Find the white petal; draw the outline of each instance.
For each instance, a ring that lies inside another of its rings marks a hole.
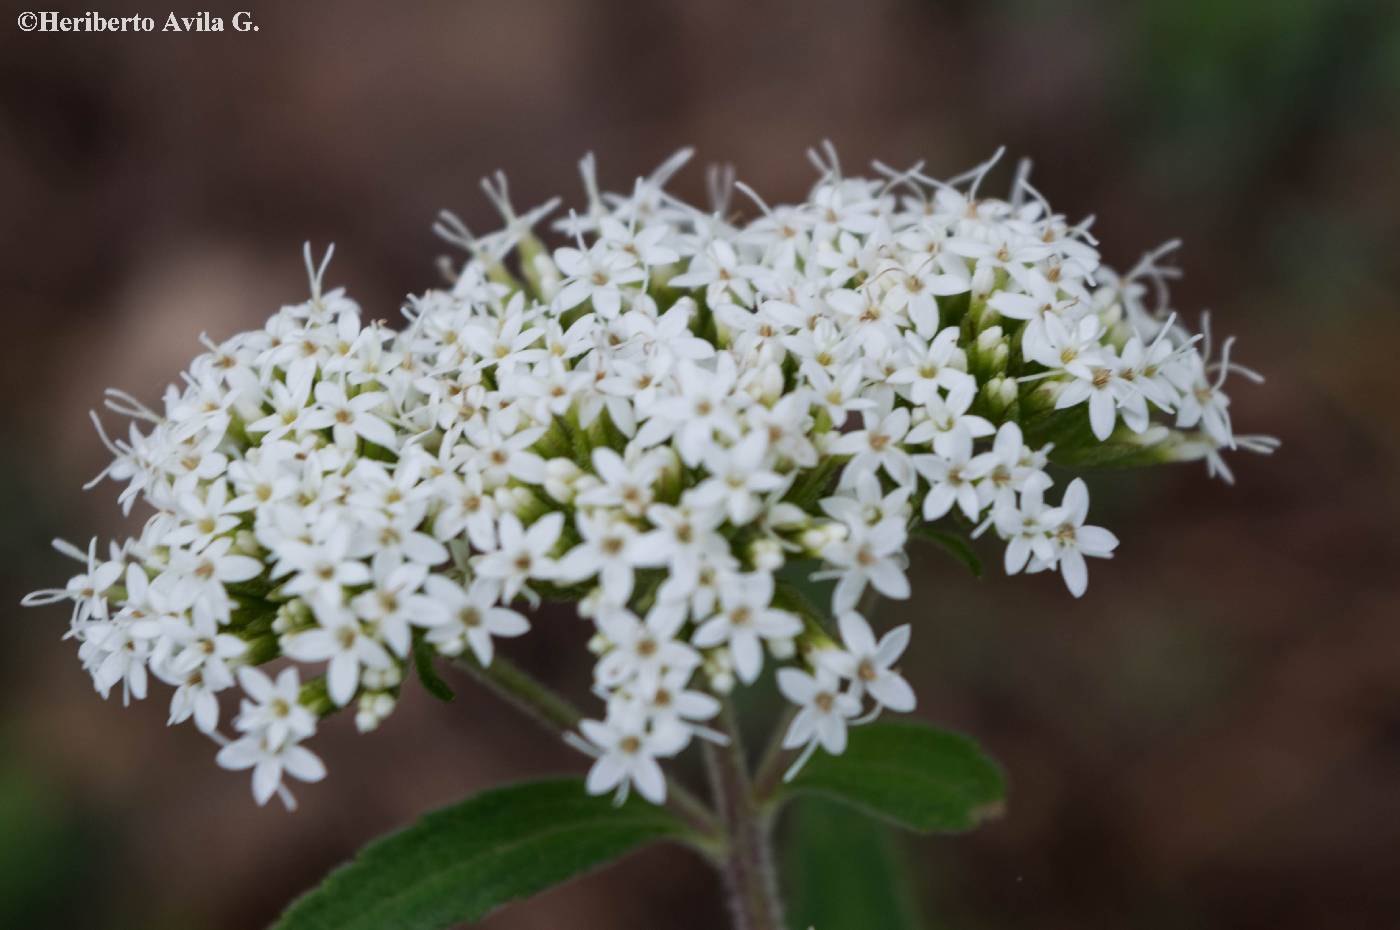
[[[827,714],[821,719],[818,728],[818,734],[822,745],[830,754],[839,754],[845,751],[847,740],[847,730],[844,719],[833,714]]]
[[[910,585],[906,576],[891,560],[886,559],[876,563],[867,569],[871,582],[879,592],[892,599],[907,599],[911,592]]]
[[[590,769],[586,782],[586,789],[589,794],[594,795],[605,794],[617,786],[626,773],[626,767],[622,756],[616,753],[608,753],[599,758]]]
[[[252,786],[254,796],[258,804],[263,805],[272,797],[281,781],[282,769],[280,761],[273,759],[263,759],[254,768]]]
[[[631,772],[633,781],[641,795],[648,800],[655,804],[662,804],[665,800],[666,790],[664,776],[660,767],[656,760],[646,756],[639,756],[634,759]]]
[[[895,674],[887,674],[880,676],[867,687],[871,696],[881,704],[893,711],[904,713],[914,710],[917,702],[914,691],[903,677]]]
[[[903,653],[907,647],[911,637],[911,627],[907,623],[891,630],[882,637],[875,652],[876,661],[882,666],[887,667],[894,663]]]
[[[763,651],[758,637],[752,632],[742,630],[733,632],[730,639],[730,648],[736,671],[740,680],[746,684],[752,684],[757,678],[762,668]]]
[[[812,676],[800,670],[788,667],[777,670],[777,684],[782,695],[794,704],[805,705],[811,701],[816,692],[816,682]]]
[[[338,706],[345,706],[353,697],[359,682],[359,662],[352,653],[339,653],[332,658],[328,667],[327,685],[329,695]]]
[[[876,641],[868,622],[859,614],[853,611],[842,613],[838,620],[839,630],[843,641],[848,649],[853,653],[861,655],[867,655],[876,652]]]
[[[1063,578],[1071,594],[1076,597],[1082,596],[1087,588],[1087,568],[1083,557],[1077,550],[1069,549],[1060,554],[1059,563]]]
[[[297,745],[286,747],[282,755],[282,761],[287,773],[302,781],[309,782],[316,782],[322,780],[326,774],[326,769],[322,761],[313,753],[304,747]]]

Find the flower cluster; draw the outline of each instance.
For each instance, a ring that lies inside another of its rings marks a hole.
[[[1161,249],[1121,277],[1102,267],[1089,230],[1056,214],[1020,173],[1008,200],[979,192],[992,161],[951,182],[877,165],[877,177],[846,177],[828,149],[806,201],[772,208],[743,184],[719,184],[706,211],[663,192],[685,151],[623,194],[600,194],[590,158],[582,163],[587,202],[557,225],[572,243],[548,252],[531,230],[556,204],[518,215],[501,180],[484,185],[506,220],[503,230],[479,238],[446,213],[438,231],[470,252],[447,286],[410,299],[399,331],[371,321],[307,259],[312,296],[199,355],[157,411],[114,391],[107,406],[132,418],[125,438],[107,439],[126,512],[141,500],[153,512],[138,535],[107,551],[59,546],[85,565],[63,590],[35,592],[26,602],[72,601],[71,633],[99,692],[144,698],[149,674],[173,686],[170,722],[189,721],[220,743],[219,764],[252,771],[256,800],[287,794],[284,776],[314,782],[325,770],[305,744],[323,716],[354,703],[358,727],[371,730],[393,709],[406,672],[438,654],[489,667],[496,640],[528,631],[523,606],[569,599],[596,628],[594,684],[607,709],[572,741],[595,757],[588,790],[665,797],[660,762],[696,739],[724,739],[708,727],[726,691],[776,665],[779,689],[798,709],[786,737],[789,747],[841,753],[849,726],[916,703],[895,665],[910,639],[905,626],[877,638],[859,608],[868,597],[908,598],[908,539],[928,529],[1003,540],[1007,573],[1057,571],[1077,597],[1087,586],[1086,557],[1109,558],[1118,540],[1087,521],[1088,489],[1074,478],[1052,503],[1049,465],[1143,464],[1203,458],[1228,479],[1220,451],[1240,446],[1268,452],[1271,440],[1234,435],[1224,383],[1231,372],[1257,377],[1185,330],[1168,306]],[[736,189],[756,204],[756,219],[735,222],[728,201]],[[226,723],[219,696],[238,688],[242,706]],[[273,678],[257,668],[277,658],[292,660]]]

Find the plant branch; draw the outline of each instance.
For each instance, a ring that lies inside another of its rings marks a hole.
[[[470,672],[476,680],[544,728],[559,735],[574,731],[583,716],[582,712],[567,700],[508,659],[497,654],[489,666],[484,666],[471,655],[460,656],[455,663]],[[718,839],[722,830],[710,808],[684,786],[668,776],[666,806],[708,843],[700,850],[711,856],[708,845]]]
[[[778,891],[771,841],[771,820],[763,815],[755,803],[743,746],[731,702],[726,701],[720,722],[730,739],[729,746],[705,745],[705,754],[714,797],[728,840],[721,869],[729,895],[735,930],[784,930],[783,906]]]

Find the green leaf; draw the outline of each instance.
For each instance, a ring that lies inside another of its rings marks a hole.
[[[969,541],[959,534],[937,530],[926,524],[918,524],[910,531],[913,536],[935,542],[967,567],[975,577],[982,577],[983,569],[980,559],[971,547]]]
[[[455,696],[454,692],[437,673],[433,665],[434,651],[421,635],[416,636],[413,645],[413,657],[418,677],[424,688],[429,694],[445,702],[451,702]]]
[[[475,921],[506,902],[536,893],[612,860],[648,842],[684,834],[684,826],[664,810],[637,799],[616,808],[608,798],[588,796],[580,779],[572,778],[525,783],[493,790],[430,814],[408,828],[370,843],[349,863],[334,871],[320,886],[293,903],[272,930],[442,930],[464,921]]]
[[[837,757],[818,751],[785,790],[789,794],[813,793],[832,798],[911,830],[922,832],[962,832],[972,829],[984,819],[1000,813],[1006,789],[1000,767],[982,753],[971,739],[914,721],[886,721],[852,729],[847,750]]]
[[[917,930],[920,926],[919,910],[907,872],[907,857],[900,854],[897,839],[885,825],[876,822],[849,808],[821,798],[807,798],[794,805],[785,827],[783,869],[790,915],[789,926],[798,930],[814,927],[824,930]]]

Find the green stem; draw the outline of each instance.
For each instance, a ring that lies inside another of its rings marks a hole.
[[[470,654],[457,659],[457,664],[468,671],[483,685],[546,729],[558,734],[573,732],[584,715],[568,701],[505,657],[496,654],[489,666],[483,666]],[[708,806],[682,785],[668,777],[666,806],[697,833],[697,849],[713,857],[713,847],[722,830]]]
[[[787,706],[776,722],[768,743],[754,776],[752,793],[755,801],[761,809],[766,809],[771,803],[779,788],[789,754],[782,746],[783,738],[798,710],[795,706]]]
[[[735,930],[784,930],[783,906],[778,891],[771,836],[772,824],[755,803],[747,762],[731,702],[726,701],[721,719],[722,727],[730,741],[728,746],[705,745],[706,760],[715,802],[728,840],[721,868],[729,898]]]
[[[475,678],[493,692],[546,729],[560,733],[573,731],[583,716],[577,708],[505,657],[497,654],[489,666],[483,666],[471,655],[458,659],[458,664],[472,673]]]

